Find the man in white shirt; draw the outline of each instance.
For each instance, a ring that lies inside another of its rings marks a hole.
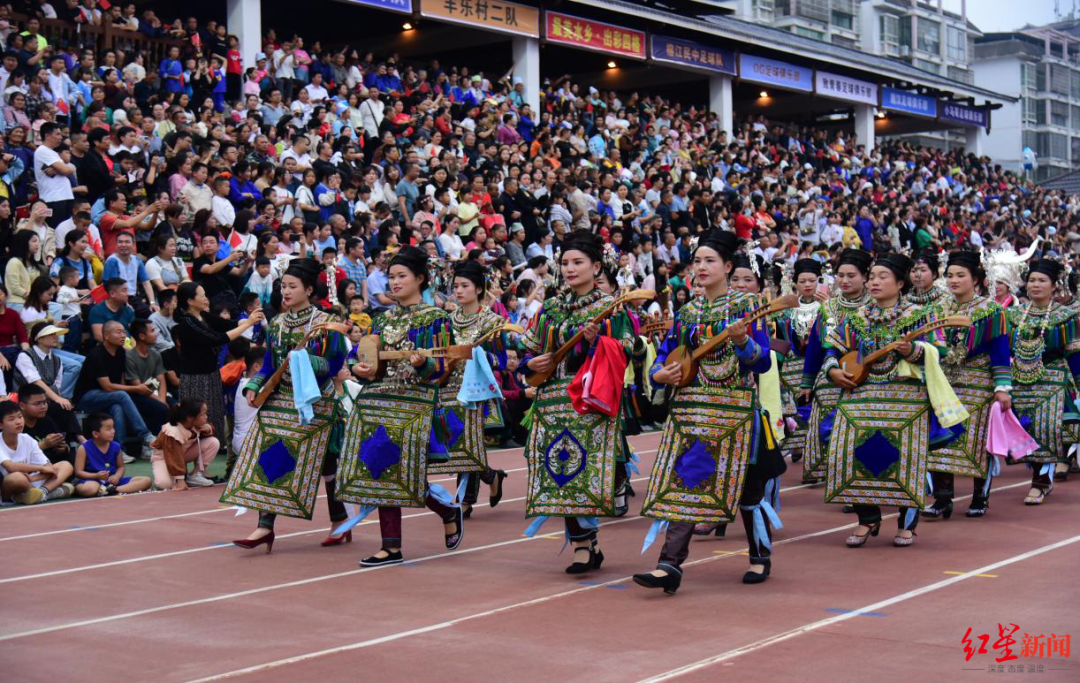
[[[16,52],[10,51],[4,54],[0,68],[0,92],[6,91],[11,75],[18,67],[18,58]]]
[[[306,127],[308,121],[313,112],[314,107],[311,101],[310,92],[305,88],[299,91],[298,99],[294,100],[291,106],[291,111],[293,115],[298,121],[301,127]]]
[[[61,222],[68,219],[72,213],[74,196],[69,176],[75,175],[76,169],[70,161],[66,150],[63,157],[55,151],[63,143],[59,125],[53,122],[46,122],[41,125],[40,134],[42,143],[34,153],[34,173],[38,188],[40,199],[45,202],[52,214],[46,218],[48,223],[53,229]]]
[[[322,83],[323,77],[321,73],[316,72],[311,75],[311,82],[304,88],[308,93],[310,98],[313,103],[318,104],[322,103],[329,98],[328,92]]]
[[[380,93],[377,87],[371,87],[368,91],[368,97],[359,107],[361,114],[361,119],[364,130],[369,138],[378,138],[379,134],[379,128],[384,118],[385,104],[379,100]]]
[[[222,229],[230,229],[235,221],[235,209],[229,199],[230,183],[228,178],[219,177],[214,182],[214,195],[212,199],[212,214]]]
[[[281,47],[273,52],[271,56],[271,63],[274,69],[274,74],[282,91],[283,96],[287,100],[292,98],[293,82],[295,78],[295,57],[291,42],[285,41]]]
[[[286,165],[285,163],[287,159],[292,159],[296,162],[293,171],[293,176],[298,181],[302,181],[303,174],[307,169],[311,168],[312,159],[308,152],[309,146],[309,140],[305,135],[299,134],[295,134],[292,142],[292,146],[282,152],[281,159],[282,165]]]

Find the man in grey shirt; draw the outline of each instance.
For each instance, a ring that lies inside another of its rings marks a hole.
[[[140,404],[140,412],[151,434],[156,434],[168,418],[167,383],[165,377],[165,369],[161,353],[152,347],[157,338],[155,326],[146,320],[136,319],[130,325],[130,333],[135,342],[135,347],[126,351],[124,376],[126,385],[148,385],[152,392],[149,398],[154,399]]]
[[[176,305],[176,294],[174,290],[166,289],[158,293],[159,311],[152,313],[148,319],[156,331],[156,339],[152,346],[157,352],[162,353],[170,349],[174,348],[175,344],[172,338],[171,329],[177,324],[173,317]]]

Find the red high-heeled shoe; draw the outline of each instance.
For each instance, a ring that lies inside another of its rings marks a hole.
[[[349,530],[342,535],[336,537],[332,535],[328,537],[321,542],[321,547],[327,547],[338,546],[343,544],[352,542],[352,530]]]
[[[275,534],[272,529],[268,534],[255,540],[243,539],[234,540],[232,543],[236,546],[247,549],[253,549],[264,544],[267,546],[267,554],[271,553],[273,544],[275,539]]]

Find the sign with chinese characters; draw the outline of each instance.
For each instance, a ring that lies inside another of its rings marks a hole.
[[[375,8],[412,14],[412,0],[349,0],[349,2]]]
[[[922,95],[899,89],[888,87],[882,87],[881,105],[883,108],[915,115],[933,118],[937,116],[936,101],[933,97]]]
[[[1071,634],[1040,633],[1034,636],[1024,632],[1022,636],[1018,635],[1020,628],[1016,623],[997,623],[998,636],[991,646],[996,652],[991,652],[987,649],[992,637],[992,630],[982,634],[973,633],[973,627],[968,627],[961,641],[964,663],[971,663],[974,656],[990,654],[994,661],[986,665],[988,672],[1008,673],[1044,673],[1044,664],[1030,663],[1031,659],[1048,659],[1045,670],[1070,670],[1062,667],[1068,661],[1061,661],[1059,665],[1055,660],[1068,660],[1071,653]],[[1014,646],[1019,650],[1019,654],[1014,650]]]
[[[640,59],[645,59],[646,37],[645,32],[588,19],[547,11],[545,15],[545,37],[547,41],[592,50]]]
[[[772,85],[787,89],[808,92],[812,91],[813,87],[812,69],[780,61],[744,54],[739,54],[739,74],[741,79],[761,83]]]
[[[499,0],[420,0],[420,12],[422,16],[460,24],[476,28],[511,33],[538,38],[540,25],[539,10],[533,7]]]
[[[986,110],[952,102],[941,101],[940,104],[940,119],[972,126],[987,128],[988,124],[988,116]]]
[[[878,105],[878,86],[873,83],[841,75],[818,71],[815,74],[815,89],[817,94],[836,99],[874,105]]]
[[[689,66],[732,75],[736,74],[735,52],[731,50],[707,46],[691,41],[653,34],[651,38],[651,55],[654,60]]]

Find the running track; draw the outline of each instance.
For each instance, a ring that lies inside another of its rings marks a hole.
[[[1075,574],[1080,564],[1080,480],[1060,484],[1040,509],[1022,506],[1027,470],[1012,466],[996,481],[989,516],[977,521],[963,518],[968,498],[958,500],[951,521],[922,521],[914,547],[892,548],[895,514],[863,549],[843,547],[855,519],[822,502],[822,488],[799,486],[800,465],[788,468],[782,503],[783,528],[775,534],[773,576],[761,586],[739,583],[747,562],[742,524],[731,525],[727,539],[695,539],[682,587],[675,597],[637,587],[629,576],[654,566],[659,544],[639,554],[648,522],[636,516],[660,435],[653,433],[630,438],[643,460],[630,515],[604,522],[600,543],[607,558],[601,571],[568,577],[558,519],[532,539],[523,536],[524,463],[520,450],[492,452],[492,465],[512,471],[498,509],[478,505],[459,550],[446,552],[438,519],[423,509],[405,511],[405,565],[361,570],[356,562],[379,548],[377,519],[359,525],[352,545],[325,549],[318,546],[328,527],[321,502],[314,523],[280,518],[274,554],[236,549],[226,542],[247,534],[255,524],[254,512],[239,517],[216,503],[222,488],[75,501],[0,511],[0,680],[307,681],[508,681],[714,681],[725,675],[740,681],[897,682],[984,679],[1001,648],[965,660],[961,641],[967,629],[998,640],[997,623],[1020,625],[1012,653],[1020,656],[1022,633],[1080,635]],[[1079,681],[1080,656],[1007,660],[1044,669],[1020,680]],[[959,494],[970,493],[970,480],[958,479]]]

